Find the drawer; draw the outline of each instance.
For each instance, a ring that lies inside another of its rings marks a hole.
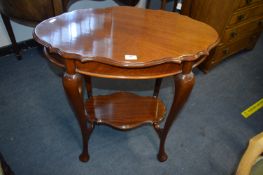
[[[252,49],[256,42],[260,34],[260,31],[259,33],[255,33],[248,36],[249,37],[242,38],[239,40],[237,40],[237,41],[227,45],[223,45],[216,48],[215,54],[213,56],[211,60],[211,65],[216,64],[223,60],[223,59],[240,51],[244,49]]]
[[[228,23],[228,27],[229,26],[243,22],[247,20],[253,19],[254,18],[259,17],[263,15],[263,3],[261,3],[261,4],[247,8],[245,8],[241,10],[234,13],[230,19]]]
[[[253,4],[261,1],[262,3],[263,1],[263,0],[240,0],[239,7],[240,8]]]
[[[263,28],[263,17],[262,17],[250,22],[240,25],[236,26],[232,28],[226,29],[224,34],[222,38],[222,42],[225,43],[232,42],[240,39],[249,35],[251,35],[251,33],[253,33],[261,31]]]

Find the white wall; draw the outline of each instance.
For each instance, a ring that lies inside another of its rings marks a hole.
[[[2,18],[0,18],[0,47],[7,45],[10,43],[9,36],[8,38],[7,32],[3,23]]]

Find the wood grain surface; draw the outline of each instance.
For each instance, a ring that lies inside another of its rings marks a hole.
[[[57,53],[65,58],[77,59],[83,62],[91,60],[117,66],[126,67],[141,67],[150,66],[167,62],[175,62],[179,63],[185,60],[191,61],[196,59],[202,55],[208,55],[209,50],[217,44],[218,40],[218,34],[213,28],[205,24],[184,16],[175,13],[158,10],[148,10],[131,7],[111,7],[103,9],[84,9],[62,14],[62,15],[46,20],[39,24],[35,29],[33,35],[38,42],[48,48],[50,52]],[[138,60],[125,60],[125,55],[136,55]]]
[[[119,92],[110,95],[98,96],[91,97],[91,99],[86,102],[86,107],[88,114],[89,119],[91,123],[95,122],[98,123],[105,124],[109,125],[118,129],[130,129],[147,123],[151,124],[155,123],[159,123],[163,118],[165,113],[165,106],[162,101],[156,98],[152,97],[146,97],[138,96],[134,94],[126,92]]]

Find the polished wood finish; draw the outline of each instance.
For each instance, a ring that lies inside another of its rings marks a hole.
[[[0,0],[0,12],[7,16],[13,20],[17,22],[25,25],[34,26],[38,23],[45,19],[49,18],[56,15],[54,12],[53,2],[52,0],[40,0],[42,1],[36,0],[18,0],[20,1],[14,0]]]
[[[236,41],[250,35],[255,33],[259,33],[262,31],[263,27],[263,16],[258,19],[252,20],[240,25],[236,25],[233,29],[232,27],[225,30],[225,32],[223,36],[222,37],[222,42],[224,43],[228,43]]]
[[[138,69],[124,68],[96,62],[90,62],[86,64],[82,64],[78,62],[77,64],[76,62],[77,68],[76,72],[83,74],[91,76],[104,78],[125,79],[147,79],[160,78],[169,76],[177,74],[180,72],[180,66],[179,64],[169,63],[164,63],[159,65],[142,68]]]
[[[239,5],[240,9],[241,7],[245,7],[245,6],[260,2],[261,1],[263,0],[240,0]]]
[[[92,96],[92,80],[90,76],[85,76],[86,89],[87,91],[88,98],[91,98]]]
[[[182,8],[182,14],[188,16],[192,18],[206,23],[212,26],[213,26],[213,28],[217,30],[217,32],[221,35],[224,31],[224,29],[226,21],[225,20],[230,17],[229,16],[233,10],[235,8],[231,5],[228,4],[232,3],[230,4],[236,3],[237,0],[231,0],[233,1],[225,0],[219,0],[221,1],[215,0],[184,0]]]
[[[71,60],[66,60],[66,64],[65,64],[67,68],[65,74],[64,72],[63,81],[63,85],[68,98],[76,115],[78,121],[81,129],[82,135],[83,145],[83,149],[82,153],[79,158],[80,160],[84,162],[89,160],[88,149],[88,140],[91,133],[94,127],[95,126],[91,125],[87,129],[87,115],[85,111],[85,107],[83,99],[83,95],[82,84],[81,75],[77,74],[76,73],[74,67],[74,62]]]
[[[149,124],[158,123],[164,118],[165,110],[165,106],[162,101],[156,98],[152,97],[142,97],[131,93],[123,92],[120,92],[109,95],[99,96],[93,97],[89,100],[88,100],[86,104],[86,108],[88,112],[89,120],[91,123],[106,124],[115,128],[125,130],[137,127],[143,124]]]
[[[188,98],[193,87],[195,80],[194,75],[192,72],[192,67],[191,62],[184,62],[182,66],[182,74],[179,74],[174,77],[175,91],[173,102],[165,123],[164,128],[160,129],[160,127],[158,124],[154,124],[154,126],[159,133],[160,139],[160,145],[159,149],[158,158],[160,162],[166,161],[168,157],[165,151],[165,143],[168,132],[173,123],[176,118],[176,117],[184,105]]]
[[[83,62],[94,61],[121,67],[140,67],[151,66],[163,63],[170,62],[179,63],[186,60],[191,61],[202,55],[208,55],[209,50],[216,45],[210,41],[218,37],[216,32],[209,26],[178,14],[159,10],[148,10],[126,7],[114,7],[116,8],[94,9],[84,9],[63,14],[53,19],[49,19],[42,22],[35,28],[33,37],[41,44],[48,48],[50,53],[56,53],[65,58],[75,59]],[[139,58],[135,61],[125,60],[125,55],[135,55]],[[189,36],[194,31],[196,36]],[[53,28],[57,28],[56,32],[52,32]],[[159,52],[154,52],[156,48]]]
[[[252,20],[256,17],[256,18],[261,17],[263,16],[263,3],[259,3],[259,4],[252,5],[245,7],[241,10],[236,11],[232,16],[229,21],[227,25],[230,26],[237,24],[241,22]]]
[[[181,15],[174,13],[157,10],[148,10],[129,7],[113,7],[109,8],[92,10],[79,10],[61,15],[41,22],[35,29],[33,35],[37,42],[45,46],[44,52],[48,59],[55,64],[65,69],[63,80],[64,88],[72,107],[76,114],[82,132],[83,150],[80,156],[81,161],[89,161],[88,146],[89,137],[94,128],[95,124],[106,124],[118,129],[125,130],[134,128],[147,123],[152,125],[160,138],[160,146],[158,156],[159,161],[165,161],[168,157],[165,151],[165,141],[170,128],[186,101],[194,84],[194,76],[191,70],[203,61],[211,49],[216,46],[219,41],[217,32],[209,26]],[[106,78],[129,79],[146,79],[157,78],[154,88],[153,97],[143,97],[126,92],[118,92],[110,95],[96,96],[92,96],[92,85],[91,78],[93,76]],[[173,103],[166,120],[162,129],[159,122],[164,118],[165,106],[158,97],[159,92],[161,85],[162,77],[174,76],[175,91]],[[82,82],[84,81],[82,77],[85,77],[88,98],[85,103],[83,95]],[[137,55],[138,60],[125,60],[125,54]]]
[[[9,17],[10,19],[27,26],[35,26],[40,22],[46,19],[60,14],[67,11],[71,5],[80,0],[0,0],[0,12],[5,15]]]
[[[253,49],[254,46],[262,30],[263,8],[263,0],[231,0],[233,1],[225,0],[184,0],[182,11],[182,14],[190,16],[190,17],[206,23],[210,25],[216,29],[219,34],[221,38],[221,43],[215,49],[214,54],[210,54],[210,56],[199,66],[204,72],[208,72],[210,70],[216,65],[229,56],[234,54],[242,50],[247,49]]]
[[[160,89],[162,81],[162,78],[157,78],[155,82],[154,90],[153,97],[157,98],[159,94]]]
[[[213,57],[213,59],[210,64],[213,66],[220,63],[222,60],[222,59],[226,58],[231,55],[240,51],[240,49],[252,49],[256,43],[258,36],[259,38],[260,33],[256,33],[254,34],[246,36],[248,37],[243,37],[238,40],[235,42],[229,44],[218,46],[214,52]],[[203,66],[205,65],[200,65]]]
[[[14,51],[18,59],[20,60],[22,56],[19,48],[16,42],[12,27],[9,20],[13,20],[21,24],[28,26],[34,27],[40,22],[44,20],[53,16],[55,16],[67,11],[72,4],[81,0],[0,0],[0,12],[11,41]],[[137,4],[139,0],[116,0],[117,3],[133,6]]]
[[[53,16],[55,16],[67,11],[73,3],[74,3],[81,0],[0,0],[0,12],[15,21],[22,24],[30,26],[34,26],[38,24],[40,22],[44,20]],[[119,1],[126,5],[136,5],[138,2],[138,0],[117,0]]]
[[[46,19],[51,17],[62,13],[66,11],[69,4],[73,3],[73,1],[67,0],[0,0],[0,12],[11,42],[13,48],[16,55],[19,60],[22,58],[22,55],[15,38],[12,27],[10,21],[11,20],[15,21],[21,24],[28,26],[35,26],[40,22]]]
[[[139,67],[139,69],[132,69],[129,67],[124,67],[114,66],[107,64],[102,63],[93,61],[88,61],[90,62],[76,62],[76,72],[85,75],[103,78],[127,79],[148,79],[161,78],[177,74],[181,72],[181,65],[175,62],[169,62],[147,67]],[[60,67],[65,67],[64,65],[64,61],[58,54],[50,53],[48,52],[46,48],[45,47],[44,52],[47,58],[53,63]],[[204,56],[196,59],[194,62],[193,68],[199,65],[205,58]]]

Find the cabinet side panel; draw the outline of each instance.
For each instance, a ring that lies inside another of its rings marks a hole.
[[[239,3],[239,0],[232,0],[231,2],[228,0],[185,0],[184,2],[183,11],[182,13],[200,21],[204,22],[210,25],[215,28],[220,35],[221,35],[224,29],[226,24],[231,16],[231,15],[233,11]]]

